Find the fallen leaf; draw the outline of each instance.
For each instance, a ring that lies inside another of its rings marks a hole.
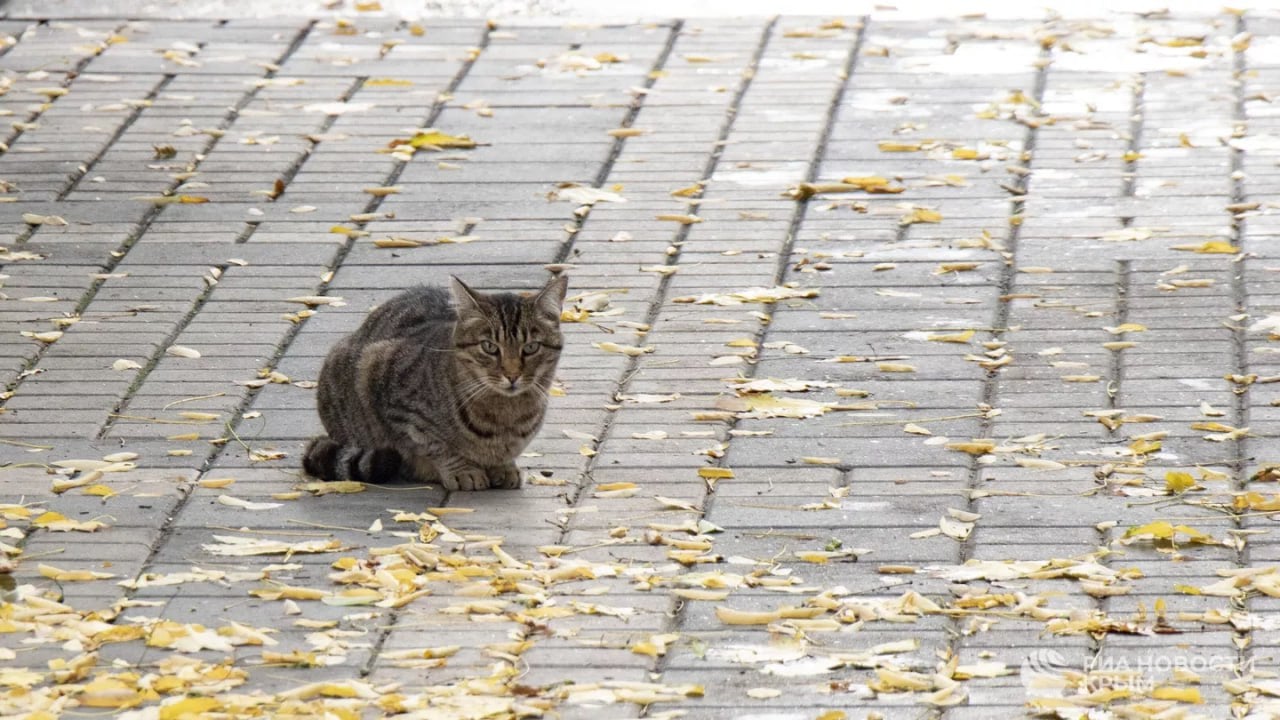
[[[476,147],[477,143],[465,135],[456,136],[433,130],[429,130],[415,135],[407,141],[396,141],[392,144],[406,144],[415,149],[425,149],[429,150],[444,149],[470,149]]]
[[[254,502],[223,494],[217,497],[217,502],[222,505],[257,511],[275,509],[283,506],[279,503],[274,503]]]
[[[634,357],[654,352],[655,348],[652,346],[641,346],[623,345],[609,341],[592,343],[593,347],[609,352],[618,353]]]
[[[1207,241],[1201,244],[1186,244],[1171,246],[1172,250],[1188,251],[1203,254],[1236,254],[1240,252],[1240,248],[1232,245],[1229,241]]]

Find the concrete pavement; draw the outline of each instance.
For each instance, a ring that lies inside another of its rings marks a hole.
[[[0,715],[32,718],[109,711],[133,718],[274,716],[819,718],[1164,717],[1268,717],[1279,714],[1275,676],[1280,627],[1275,453],[1279,333],[1273,196],[1280,188],[1275,112],[1280,20],[1264,12],[1034,21],[804,17],[609,24],[396,19],[371,12],[341,20],[175,20],[4,18],[0,336],[5,402],[0,417],[0,667]],[[313,384],[328,346],[398,289],[456,274],[482,289],[537,287],[550,267],[571,274],[568,343],[548,423],[525,459],[526,487],[518,492],[446,493],[437,488],[320,485],[299,474],[301,447],[318,429]]]

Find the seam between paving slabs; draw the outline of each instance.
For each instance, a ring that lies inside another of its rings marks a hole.
[[[163,211],[166,205],[152,205],[138,222],[136,227],[108,257],[102,265],[101,275],[109,275],[122,263],[127,255]],[[228,129],[262,88],[254,87],[245,93],[237,103],[229,109],[218,126],[219,131]],[[43,343],[29,360],[15,379],[6,386],[5,391],[12,393],[17,391],[30,370],[35,368],[54,343]],[[71,314],[77,317],[84,313],[107,280],[100,278],[93,281],[77,303]],[[298,35],[276,61],[276,65],[282,64],[294,53],[315,25],[313,21],[298,31]],[[198,167],[201,157],[206,156],[217,145],[221,138],[220,133],[210,137],[209,141],[192,162],[191,169]],[[181,180],[174,180],[162,194],[168,195],[181,184]],[[263,77],[272,78],[276,71],[270,69]]]
[[[1232,77],[1234,82],[1233,125],[1248,132],[1248,118],[1246,109],[1247,43],[1233,42]],[[1249,456],[1248,435],[1234,441],[1232,468],[1232,490],[1240,492],[1246,490],[1248,479],[1248,464],[1253,458]],[[1244,170],[1244,150],[1229,145],[1232,205],[1246,202],[1247,193]],[[1245,275],[1247,256],[1242,254],[1230,269],[1233,302],[1237,313],[1245,312],[1250,307]],[[1243,675],[1251,675],[1254,659],[1251,630],[1247,627],[1234,629],[1237,652],[1236,673]],[[1241,322],[1233,331],[1233,344],[1236,372],[1242,375],[1249,374],[1248,351],[1245,326]],[[1242,392],[1234,393],[1233,423],[1236,428],[1249,427],[1251,385],[1237,388]],[[1243,254],[1246,236],[1246,221],[1241,212],[1232,212],[1231,239]],[[1249,546],[1237,544],[1234,560],[1237,568],[1244,568],[1250,564]],[[1232,609],[1248,614],[1251,599],[1245,595],[1231,598]],[[1236,15],[1235,37],[1247,37],[1247,23],[1244,14]],[[1238,513],[1233,518],[1237,529],[1244,529],[1246,524]],[[1239,535],[1236,539],[1247,540],[1248,535]]]
[[[280,193],[267,198],[273,203],[278,202],[290,184],[313,154],[316,148],[322,141],[315,138],[326,134],[338,120],[338,115],[326,115],[317,132],[308,134],[305,138],[309,144],[297,156],[277,179],[275,187],[280,187]],[[251,220],[244,223],[245,227],[235,239],[234,244],[246,244],[253,234],[258,230],[263,220]],[[369,79],[369,76],[360,76],[354,79],[350,87],[337,99],[341,102],[349,102]]]
[[[207,302],[223,273],[230,265],[225,262],[210,266],[210,273],[204,276],[204,287],[191,304],[190,308],[152,352],[146,363],[134,376],[132,381],[101,425],[94,439],[101,441],[115,427],[143,384],[165,356],[167,350],[187,328]]]
[[[1132,199],[1135,195],[1137,169],[1145,119],[1144,114],[1145,91],[1147,82],[1145,73],[1139,73],[1134,76],[1134,83],[1131,100],[1128,134],[1128,139],[1122,176],[1121,197]],[[1123,226],[1128,227],[1132,224],[1133,217],[1127,214],[1120,218]]]
[[[668,38],[641,86],[646,91],[652,89],[659,77],[658,73],[664,69],[684,26],[684,20],[676,20],[669,28]],[[585,213],[575,216],[568,232],[568,236],[559,249],[552,263],[564,263],[571,255],[575,241],[591,213],[594,206],[589,204]],[[614,138],[610,151],[593,180],[592,187],[601,189],[605,184],[624,148],[627,138],[623,135]],[[626,114],[620,124],[620,128],[631,128],[639,114],[648,95],[647,91],[635,94]]]
[[[64,201],[77,189],[80,183],[97,165],[101,160],[116,144],[121,138],[135,123],[149,105],[178,75],[171,73],[166,73],[151,89],[143,98],[146,104],[141,103],[137,104],[104,145],[89,161],[78,166],[65,186],[56,196],[56,200]]]
[[[842,66],[841,80],[828,105],[822,131],[809,158],[803,181],[812,183],[816,180],[834,129],[835,122],[851,81],[870,21],[867,16],[858,20],[858,26]],[[806,216],[810,198],[803,198],[796,201],[775,265],[773,285],[780,285],[786,277],[796,236]],[[672,610],[669,614],[668,631],[678,631],[685,621],[687,604],[674,599]],[[730,431],[737,423],[736,418],[726,422],[724,440],[727,447],[724,456],[712,464],[722,467],[732,450]],[[714,486],[708,485],[701,504],[704,517],[710,512],[715,497]],[[770,326],[762,323],[755,333],[756,347],[763,347]],[[653,672],[664,673],[668,662],[666,655],[655,658]],[[745,374],[746,379],[754,378],[759,366],[758,359],[756,364],[749,365]],[[766,37],[759,50],[754,62],[758,64],[764,52],[770,33],[766,31]],[[778,20],[776,16],[768,29],[771,31]]]
[[[1127,322],[1130,315],[1129,299],[1132,285],[1132,261],[1125,259],[1115,261],[1114,304],[1113,325],[1120,326]],[[1123,350],[1111,351],[1108,382],[1106,389],[1108,409],[1118,409],[1125,402],[1117,403],[1117,397],[1123,398],[1125,365]],[[1088,634],[1086,646],[1090,656],[1087,666],[1093,668],[1107,646],[1107,635],[1100,638]],[[1123,425],[1112,427],[1104,427],[1104,443],[1124,443]],[[1095,529],[1098,548],[1106,548],[1115,539],[1113,530],[1103,526]],[[1110,597],[1104,594],[1100,596],[1090,596],[1094,609],[1104,614],[1109,611],[1111,604]],[[1095,562],[1105,567],[1110,567],[1110,559],[1105,554]],[[1140,99],[1143,85],[1135,87],[1135,97]],[[1141,114],[1141,104],[1134,104],[1138,111],[1134,114]]]
[[[1032,173],[1016,174],[1012,187],[1018,192],[1013,192],[1009,201],[1009,225],[1004,252],[1007,260],[1002,267],[997,289],[997,297],[991,327],[993,333],[998,335],[1007,332],[1013,292],[1016,284],[1016,260],[1027,193],[1031,183]],[[1052,57],[1052,45],[1042,45],[1038,55],[1031,96],[1033,101],[1032,112],[1039,117],[1043,105]],[[979,487],[983,467],[976,456],[970,460],[966,483],[964,509],[974,512],[976,505],[972,492]],[[1032,169],[1040,124],[1031,120],[1024,135],[1021,160],[1023,168]],[[988,371],[982,385],[980,407],[995,407],[1001,370],[997,368]],[[950,657],[958,656],[964,640],[958,617],[948,622],[948,640],[944,649]],[[972,534],[957,547],[957,564],[962,564],[972,557],[975,540]],[[988,438],[993,430],[994,419],[983,412],[979,420],[978,438]],[[947,708],[930,709],[927,718],[944,718],[948,712]]]
[[[765,25],[754,53],[725,112],[725,118],[702,173],[704,179],[710,179],[724,150],[724,142],[733,126],[741,102],[750,84],[776,23],[776,18]],[[670,275],[662,274],[643,321],[652,329],[660,313],[671,283]],[[571,507],[578,507],[584,495],[596,463],[595,455],[588,459],[579,482],[567,504]],[[631,357],[619,377],[613,397],[625,393],[630,381],[640,369],[641,357]],[[676,254],[664,254],[664,265],[672,266],[678,258],[679,248],[690,232],[691,225],[681,225],[675,235],[671,245],[677,249]],[[616,411],[610,411],[606,415],[597,435],[597,448],[602,447],[609,437],[616,418]],[[660,70],[673,49],[679,30],[678,26],[673,29],[672,38],[654,70]],[[562,527],[557,542],[563,542],[570,530],[568,525]]]
[[[1132,261],[1125,259],[1115,261],[1115,281],[1113,286],[1115,294],[1113,325],[1122,326],[1127,322],[1130,315],[1130,305],[1129,300],[1132,283]],[[1111,351],[1109,361],[1108,384],[1106,390],[1108,409],[1115,410],[1125,403],[1116,401],[1122,396],[1125,366],[1123,350]],[[1106,440],[1110,442],[1118,442],[1122,441],[1121,425],[1113,428],[1106,428]]]
[[[1002,267],[997,289],[997,300],[991,325],[992,333],[1001,334],[1007,330],[1010,313],[1009,305],[1016,283],[1016,259],[1021,230],[1021,219],[1025,210],[1026,196],[1030,183],[1031,174],[1018,174],[1012,186],[1019,191],[1011,196],[1009,203],[1009,225],[1004,253],[1008,259]],[[1033,110],[1038,115],[1043,104],[1051,52],[1049,47],[1042,47],[1032,89]],[[988,371],[983,381],[980,405],[994,407],[1001,370],[997,368]],[[1036,144],[1038,125],[1031,121],[1024,136],[1021,166],[1030,169],[1033,161]],[[974,456],[969,465],[966,491],[977,489],[980,480],[982,467]],[[985,414],[979,419],[978,437],[989,437],[993,427],[993,419]],[[971,557],[973,540],[971,536],[960,544],[958,562],[963,563]],[[970,495],[966,500],[966,509],[972,511],[975,503]]]
[[[308,144],[281,174],[278,179],[282,190],[280,194],[270,198],[271,203],[278,202],[280,198],[287,190],[288,186],[311,157],[317,146],[324,142],[315,138],[325,136],[337,121],[340,115],[326,115],[318,130],[305,136]],[[369,80],[369,76],[358,76],[353,81],[350,87],[338,97],[339,102],[349,102],[364,85]],[[248,234],[242,239],[237,239],[237,243],[247,242]],[[245,224],[258,225],[262,221],[253,221]]]
[[[1136,178],[1145,122],[1145,105],[1147,82],[1146,73],[1136,73],[1133,78],[1127,138],[1121,182],[1120,197],[1132,200],[1136,194]],[[1117,327],[1128,322],[1130,307],[1129,301],[1132,285],[1132,261],[1118,258],[1115,262],[1114,302],[1112,323]],[[1124,349],[1110,351],[1106,392],[1106,408],[1113,410],[1120,409],[1123,404],[1123,388],[1125,368]],[[1089,656],[1088,666],[1092,667],[1101,657],[1106,647],[1106,637],[1099,638],[1091,635],[1087,637],[1086,646]],[[1106,426],[1103,441],[1109,443],[1122,443],[1124,439],[1123,426]],[[1114,538],[1113,530],[1104,526],[1095,529],[1098,547],[1108,547]],[[1089,598],[1095,610],[1106,614],[1112,603],[1107,595]],[[1134,218],[1130,213],[1119,217],[1121,227],[1131,227]],[[1101,565],[1110,566],[1109,557],[1103,556],[1096,561]]]

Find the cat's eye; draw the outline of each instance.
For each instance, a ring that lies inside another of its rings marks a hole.
[[[489,355],[499,355],[499,346],[495,343],[489,340],[484,340],[480,342],[480,347],[483,352]]]
[[[522,353],[525,355],[531,355],[536,353],[540,350],[542,346],[540,342],[534,341],[525,344],[522,349]]]

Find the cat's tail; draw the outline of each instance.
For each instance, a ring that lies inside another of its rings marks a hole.
[[[386,483],[396,481],[400,476],[403,464],[399,453],[393,448],[364,449],[356,446],[339,444],[327,436],[322,435],[311,439],[304,454],[303,467],[307,474],[325,481],[351,480],[368,483]]]

